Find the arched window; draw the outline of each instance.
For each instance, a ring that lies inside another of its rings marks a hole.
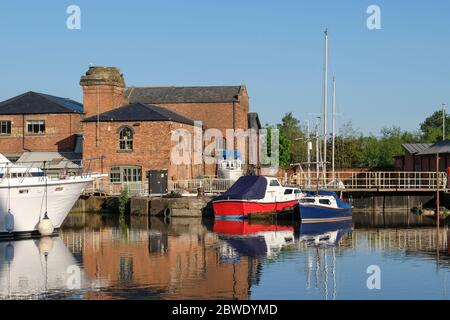
[[[131,128],[127,127],[123,127],[119,129],[119,149],[122,150],[133,150],[133,131]]]

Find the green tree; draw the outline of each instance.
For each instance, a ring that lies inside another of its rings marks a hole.
[[[430,116],[425,119],[425,121],[420,124],[420,128],[422,135],[422,142],[434,143],[443,139],[442,134],[443,114],[442,110],[440,110],[435,112]],[[446,133],[446,137],[449,137],[450,129],[450,117],[446,114],[445,121]]]
[[[306,142],[304,141],[305,135],[302,130],[299,119],[295,118],[291,111],[283,116],[281,123],[277,126],[280,131],[280,141],[281,143],[282,137],[290,142],[290,149],[289,160],[286,162],[293,163],[297,163],[302,161],[302,159],[305,159],[306,149]]]
[[[362,140],[362,134],[354,129],[351,122],[347,122],[340,128],[339,132],[336,136],[335,141],[335,162],[336,168],[355,167],[361,166],[362,158],[362,150],[361,146]],[[331,144],[328,144],[330,149],[329,150],[329,154],[331,154]]]
[[[288,139],[283,131],[279,130],[278,132],[279,138],[279,167],[286,168],[290,166],[291,148],[291,141]],[[276,127],[266,124],[265,129],[267,129],[267,137],[263,147],[266,149],[267,155],[269,157],[271,157],[271,145],[270,145],[272,138],[272,131]],[[266,162],[268,161],[263,161]]]

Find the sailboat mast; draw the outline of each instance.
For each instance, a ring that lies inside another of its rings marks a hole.
[[[333,91],[332,120],[332,176],[333,182],[335,179],[335,142],[336,130],[335,126],[336,116],[336,85],[335,76],[333,76]]]
[[[324,147],[323,154],[323,174],[324,184],[326,184],[327,154],[327,130],[328,96],[328,32],[329,31],[325,30],[325,42],[324,65],[324,76],[323,97],[324,101],[323,110],[323,143]]]

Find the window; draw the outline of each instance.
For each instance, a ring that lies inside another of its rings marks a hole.
[[[302,203],[315,203],[315,199],[313,198],[301,198],[300,201]]]
[[[139,168],[123,168],[123,181],[126,182],[134,182],[141,181],[141,169]]]
[[[328,205],[330,205],[331,204],[330,200],[326,199],[319,199],[319,204]]]
[[[120,183],[121,181],[120,167],[112,167],[110,171],[110,182],[113,183]]]
[[[293,193],[293,189],[286,189],[284,192],[285,195],[288,195]]]
[[[133,182],[138,182],[142,181],[142,172],[140,167],[133,167],[129,166],[131,167],[112,167],[110,171],[110,182],[112,183]]]
[[[0,121],[0,135],[11,135],[11,121]]]
[[[45,134],[45,121],[40,121],[42,120],[36,121],[32,120],[34,121],[27,121],[27,133],[30,134],[34,134],[36,135],[41,134]]]
[[[127,127],[124,127],[119,130],[119,149],[122,150],[133,150],[133,132],[131,128]]]
[[[279,182],[276,180],[270,180],[270,186],[280,186]]]

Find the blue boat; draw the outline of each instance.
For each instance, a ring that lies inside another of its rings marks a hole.
[[[340,241],[342,237],[348,234],[353,231],[353,221],[348,219],[347,220],[332,222],[303,223],[300,226],[298,232],[298,238],[300,242],[306,242],[315,246],[325,247],[330,246],[336,246]]]
[[[302,223],[331,222],[350,220],[352,219],[352,211],[353,207],[351,203],[348,203],[340,199],[334,191],[330,191],[321,190],[317,192],[309,192],[303,197],[299,199],[298,211],[299,217]]]

